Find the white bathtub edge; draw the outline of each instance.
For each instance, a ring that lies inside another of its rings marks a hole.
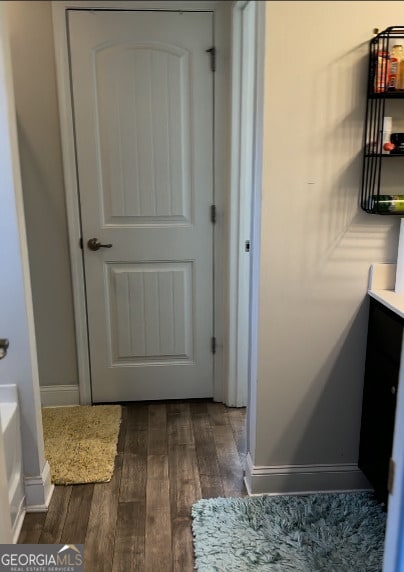
[[[15,545],[18,541],[23,524],[26,512],[25,501],[25,497],[23,497],[20,504],[17,515],[15,519],[14,525],[12,531],[12,541]]]
[[[18,403],[10,401],[4,401],[0,400],[0,426],[4,435],[8,426],[9,426],[12,421],[14,416],[18,416]]]
[[[3,384],[5,385],[0,385],[0,402],[4,402],[8,403],[10,402],[14,403],[18,403],[18,395],[17,386],[14,384]]]

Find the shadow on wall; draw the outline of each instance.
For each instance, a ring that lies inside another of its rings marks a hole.
[[[270,457],[276,461],[276,465],[337,465],[342,464],[357,465],[359,449],[359,441],[366,343],[366,336],[368,317],[368,299],[365,298],[349,326],[343,333],[328,356],[324,356],[323,364],[317,375],[309,385],[305,385],[306,391],[285,431],[280,435]],[[296,475],[280,475],[278,483],[282,490],[296,491]],[[299,386],[299,379],[290,379],[290,392]],[[313,341],[307,339],[308,352]],[[341,447],[342,442],[346,444],[346,448]],[[353,441],[351,435],[357,436]]]
[[[68,384],[77,383],[77,364],[73,314],[73,303],[67,234],[64,190],[63,186],[56,186],[41,162],[46,154],[46,149],[39,149],[30,139],[21,123],[17,120],[19,147],[30,269],[40,382],[41,385],[52,385],[56,383]],[[53,180],[59,180],[54,175]]]
[[[369,48],[367,41],[330,63],[314,78],[311,90],[309,117],[312,132],[309,141],[307,168],[304,191],[311,206],[303,211],[305,216],[302,226],[306,229],[315,229],[315,233],[308,231],[305,237],[307,245],[307,256],[300,270],[302,276],[313,277],[326,266],[330,268],[333,280],[339,276],[346,277],[346,272],[339,272],[349,262],[368,265],[368,253],[380,250],[380,259],[375,256],[374,261],[385,261],[385,245],[398,243],[398,223],[395,217],[371,216],[360,209],[360,193],[362,178],[363,149]],[[324,101],[323,105],[318,105],[317,101]],[[393,169],[401,167],[396,164]]]
[[[289,169],[279,173],[276,183],[280,186],[276,196],[271,199],[276,208],[288,214],[289,225],[280,217],[271,218],[272,232],[277,238],[276,248],[282,251],[282,295],[291,296],[292,304],[295,293],[295,284],[298,279],[308,298],[319,295],[324,298],[341,285],[346,293],[352,294],[352,300],[357,299],[359,293],[366,291],[366,278],[370,262],[394,262],[397,253],[399,217],[369,215],[360,209],[360,194],[362,174],[364,127],[367,80],[368,46],[366,42],[319,69],[302,95],[302,110],[307,104],[307,115],[293,108],[291,112],[301,128],[298,137],[299,153],[294,153],[295,170]],[[403,180],[397,173],[392,173],[389,179]],[[289,140],[281,138],[281,143],[286,145]],[[397,163],[393,169],[403,166]],[[279,155],[280,160],[285,161],[283,156]]]

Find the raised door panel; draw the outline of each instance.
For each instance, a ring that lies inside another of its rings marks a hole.
[[[174,362],[191,362],[193,358],[193,326],[192,322],[193,310],[192,296],[193,288],[193,266],[192,262],[176,263],[123,264],[107,264],[105,268],[108,286],[110,330],[109,348],[111,359],[111,365],[137,365],[168,364]]]
[[[190,223],[192,195],[190,167],[190,89],[189,56],[187,51],[174,46],[151,43],[147,44],[126,44],[94,49],[95,89],[97,106],[96,139],[98,143],[99,165],[99,190],[103,207],[103,220],[100,225],[179,224]]]

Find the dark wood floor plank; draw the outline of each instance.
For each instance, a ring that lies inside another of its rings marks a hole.
[[[207,403],[207,406],[213,427],[227,425],[228,422],[226,418],[225,411],[225,407],[222,403],[211,402]]]
[[[201,497],[240,496],[245,494],[242,465],[245,445],[245,411],[206,401],[177,402],[164,403],[137,403],[124,405],[114,475],[110,483],[56,487],[48,513],[33,513],[26,516],[19,539],[19,543],[85,543],[86,569],[102,572],[191,572],[194,566],[193,553],[191,508],[193,503]]]
[[[168,475],[168,459],[166,455],[150,455],[148,458],[148,464],[146,494],[146,515],[145,538],[145,572],[173,572],[172,561],[172,544],[170,502],[170,485]]]
[[[72,490],[64,527],[61,536],[60,542],[64,544],[84,544],[86,536],[94,488],[94,484],[82,484],[72,486]]]
[[[172,527],[173,567],[175,571],[192,571],[194,564],[192,536],[192,526],[191,509],[193,504],[202,497],[196,445],[196,441],[200,446],[201,452],[205,449],[203,440],[206,434],[196,437],[194,428],[203,424],[203,418],[208,419],[207,410],[204,406],[192,403],[183,407],[171,407],[168,413],[168,437],[170,494]],[[193,417],[197,418],[194,426]]]
[[[18,541],[19,544],[38,544],[46,518],[46,513],[28,513],[25,517]]]
[[[230,422],[233,432],[238,452],[243,459],[245,458],[246,450],[246,408],[226,408],[226,414]]]
[[[147,455],[148,427],[148,406],[143,408],[131,407],[126,407],[126,429],[123,447],[124,454],[130,453],[132,454]]]
[[[39,544],[59,544],[66,518],[73,486],[55,486],[54,492],[52,497],[52,501],[49,507],[39,541]]]
[[[95,484],[93,498],[85,542],[85,569],[92,569],[96,563],[97,568],[97,572],[111,572],[112,568],[112,562],[115,537],[115,533],[118,505],[118,496],[113,497],[110,491],[102,484]]]
[[[134,429],[127,426],[124,444],[124,454],[133,454],[146,455],[147,451],[148,433],[147,429]]]
[[[167,455],[148,455],[147,466],[147,480],[156,480],[165,481],[169,479],[168,470],[168,459]]]
[[[198,463],[196,453],[190,406],[186,403],[184,404],[173,404],[168,406],[167,410],[169,474],[170,486],[171,514],[173,519],[180,517],[189,517],[192,504],[201,497]]]
[[[153,404],[149,406],[148,444],[147,448],[148,450],[148,454],[161,455],[167,454],[167,413],[165,404]]]
[[[216,448],[208,410],[206,403],[193,403],[190,408],[191,414],[194,438],[200,476],[205,475],[220,477],[220,471],[217,456]]]
[[[172,520],[172,534],[173,568],[174,572],[192,572],[194,568],[193,536],[192,535],[192,516],[186,517],[177,517]]]
[[[110,482],[106,483],[95,484],[88,524],[85,545],[85,569],[91,569],[95,562],[97,564],[97,572],[112,572],[115,536],[118,507],[118,502],[123,460],[123,454],[118,454],[115,459],[114,473]]]
[[[148,418],[149,406],[128,406],[126,414],[126,429],[121,481],[120,480],[119,502],[128,502],[145,501],[147,461],[148,425]]]
[[[127,409],[126,420],[127,426],[132,430],[147,430],[148,426],[149,405],[145,403],[135,403],[135,404],[126,405]]]
[[[145,532],[146,506],[145,502],[119,503],[116,527],[116,531],[113,561],[113,572],[139,572],[145,570]]]
[[[194,445],[194,440],[189,403],[176,403],[167,405],[167,430],[169,443],[181,445],[190,444]]]
[[[224,492],[223,485],[221,477],[200,475],[200,479],[201,493],[202,498],[210,498],[225,497]]]
[[[222,480],[223,488],[225,496],[244,496],[246,492],[244,484],[244,473],[240,462],[240,458],[237,450],[232,432],[230,427],[222,426],[224,427],[216,427],[214,436]]]
[[[147,455],[139,455],[128,453],[124,455],[122,471],[121,483],[119,495],[119,502],[126,502],[145,501],[147,464]]]
[[[173,518],[189,516],[192,504],[201,498],[200,480],[195,448],[191,445],[170,445],[169,441],[169,472],[171,500],[171,509]]]
[[[244,471],[241,465],[239,453],[236,444],[233,431],[229,420],[226,414],[226,408],[221,404],[209,404],[208,408],[210,416],[214,429],[213,433],[217,454],[218,462],[222,479],[223,489],[225,496],[244,496],[247,494],[244,483]],[[223,413],[220,418],[219,414],[220,409]],[[222,407],[211,407],[218,405]]]
[[[246,408],[232,408],[226,407],[226,414],[232,428],[235,441],[236,445],[239,455],[242,468],[245,471],[247,459],[246,461],[247,456],[246,447],[247,449],[246,438]]]
[[[189,402],[184,402],[180,401],[176,402],[168,402],[166,405],[167,412],[167,416],[177,416],[177,424],[185,424],[189,422]]]

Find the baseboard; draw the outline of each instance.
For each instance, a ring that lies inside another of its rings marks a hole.
[[[79,385],[64,385],[44,386],[40,387],[41,401],[43,407],[59,406],[80,405]]]
[[[49,505],[54,489],[54,485],[51,484],[51,479],[49,463],[46,461],[41,475],[34,477],[24,477],[24,484],[26,499],[26,512],[47,512]]]
[[[298,494],[318,492],[328,492],[362,490],[372,490],[369,482],[357,466],[353,464],[317,465],[257,466],[253,465],[250,455],[248,454],[245,475],[245,483],[249,494]]]

